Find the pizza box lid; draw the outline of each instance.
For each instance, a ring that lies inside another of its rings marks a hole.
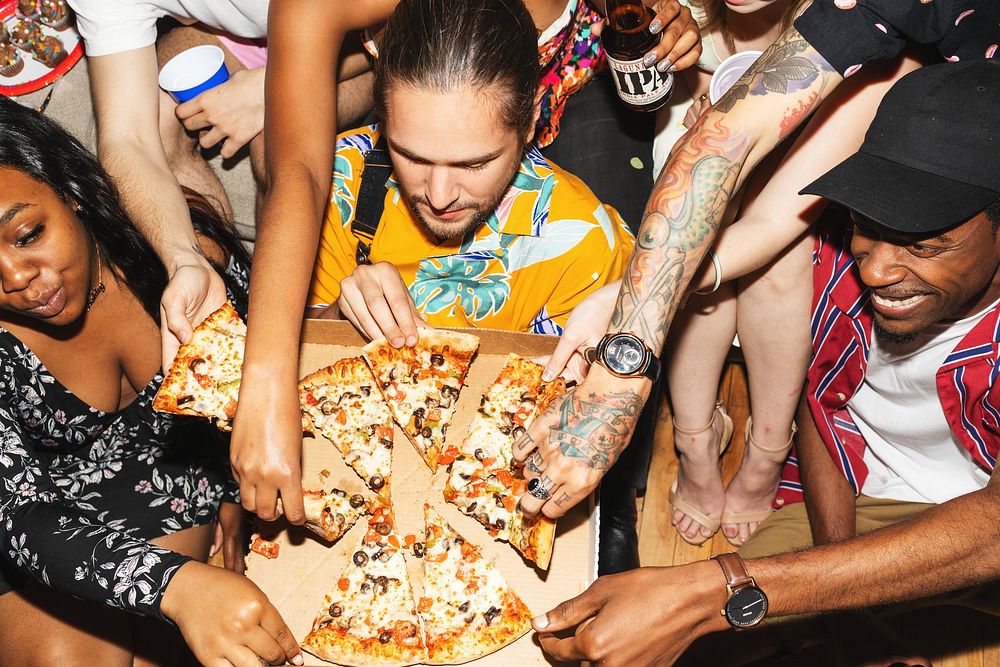
[[[598,517],[596,507],[579,505],[559,521],[551,563],[547,572],[539,571],[508,544],[493,540],[479,522],[443,500],[442,491],[447,476],[443,469],[433,476],[404,434],[395,428],[391,493],[399,535],[423,535],[423,503],[430,503],[460,534],[482,547],[535,615],[581,593],[596,578]],[[268,595],[300,642],[308,633],[328,591],[336,585],[337,579],[364,535],[367,523],[363,518],[331,547],[306,530],[280,521],[264,526],[261,534],[281,544],[278,557],[271,560],[252,552],[247,559],[247,575]],[[465,331],[480,336],[480,347],[466,379],[449,433],[465,434],[486,387],[492,383],[510,352],[529,358],[549,355],[557,343],[556,337],[503,331],[478,329]],[[300,377],[343,358],[360,355],[365,341],[347,321],[309,320],[304,323],[300,360]],[[303,439],[303,485],[309,488],[340,488],[350,493],[371,493],[330,443],[319,436]],[[489,666],[557,664],[545,655],[531,631],[511,645],[468,664]],[[420,595],[421,561],[409,558],[408,566],[416,597]],[[306,665],[331,665],[305,652]]]

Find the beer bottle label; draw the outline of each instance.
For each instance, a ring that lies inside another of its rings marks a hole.
[[[639,106],[648,105],[664,100],[671,94],[673,82],[673,73],[660,73],[655,67],[646,67],[641,59],[622,61],[608,55],[607,59],[615,85],[621,98],[628,103]]]

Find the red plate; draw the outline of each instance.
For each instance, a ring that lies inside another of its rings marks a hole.
[[[44,34],[54,36],[60,39],[68,54],[66,58],[54,68],[49,68],[24,51],[18,51],[24,63],[23,69],[13,77],[0,76],[0,95],[9,96],[18,96],[34,92],[54,82],[71,69],[83,55],[83,44],[74,26],[58,31],[48,26],[41,25]],[[16,23],[15,11],[17,2],[13,0],[0,0],[0,18],[10,30]]]

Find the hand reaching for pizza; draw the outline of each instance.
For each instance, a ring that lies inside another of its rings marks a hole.
[[[298,398],[298,380],[294,370],[286,379],[277,376],[255,377],[253,369],[244,368],[243,376],[230,447],[230,456],[234,477],[239,484],[242,506],[266,522],[278,518],[277,501],[280,495],[284,515],[292,524],[302,524],[305,518],[303,506],[301,480],[301,453],[302,431],[301,409]]]
[[[162,345],[161,349],[163,370],[169,369],[180,346],[191,339],[193,328],[227,301],[226,285],[201,253],[190,251],[172,263],[169,282],[161,298],[160,312]]]
[[[216,526],[216,533],[210,553],[210,557],[221,550],[223,554],[223,560],[225,568],[239,574],[243,574],[246,568],[243,550],[248,541],[247,530],[246,532],[247,523],[241,506],[235,503],[223,502],[219,508],[219,515]]]
[[[574,308],[568,319],[556,348],[547,361],[542,377],[544,381],[549,381],[562,374],[566,379],[582,382],[590,366],[584,358],[584,351],[589,347],[595,347],[607,331],[621,285],[620,280],[594,291]]]
[[[560,517],[590,494],[615,462],[630,440],[638,417],[650,389],[650,381],[643,379],[621,379],[613,376],[599,365],[594,365],[584,382],[570,390],[533,421],[524,436],[514,444],[514,458],[525,463],[524,476],[528,481],[527,492],[521,496],[520,507],[529,516],[541,513],[553,519]]]
[[[696,637],[728,628],[727,622],[719,613],[726,601],[725,580],[717,564],[708,560],[677,567],[645,567],[620,574],[601,577],[582,594],[562,603],[552,610],[533,620],[542,648],[557,661],[574,662],[584,660],[609,667],[619,665],[669,665],[674,663]]]
[[[178,626],[186,642],[201,664],[240,667],[259,667],[262,663],[275,665],[289,662],[301,666],[304,661],[296,640],[278,612],[256,585],[247,578],[223,569],[192,561],[182,566],[174,575],[167,587],[161,603],[162,612]]]
[[[380,262],[373,265],[362,265],[340,283],[341,293],[337,303],[341,315],[371,340],[385,337],[393,347],[414,346],[418,340],[417,326],[428,326],[417,309],[398,270],[389,262]]]

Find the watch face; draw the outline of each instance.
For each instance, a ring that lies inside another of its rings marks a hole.
[[[768,606],[768,599],[762,590],[754,586],[745,586],[732,595],[726,604],[725,609],[727,619],[731,625],[740,628],[750,627],[760,622],[766,614]]]
[[[645,348],[639,340],[630,336],[618,336],[608,342],[604,352],[604,358],[607,365],[614,372],[626,375],[635,374],[642,365],[645,358]]]

